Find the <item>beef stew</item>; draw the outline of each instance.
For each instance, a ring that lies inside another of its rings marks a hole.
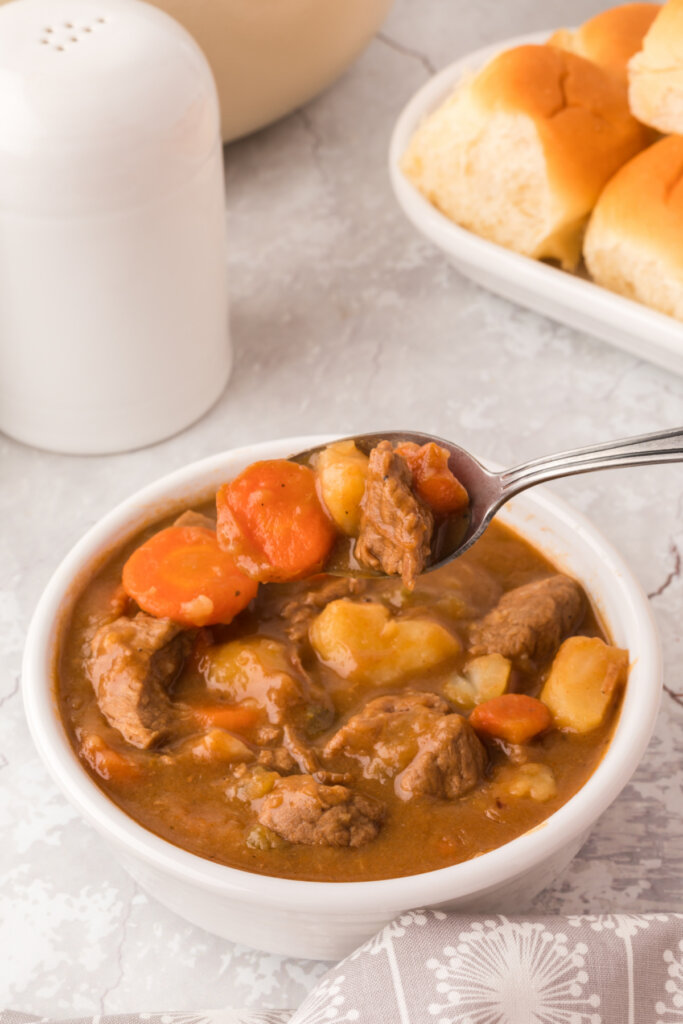
[[[218,530],[214,503],[148,528],[113,554],[82,591],[63,633],[56,671],[59,706],[74,748],[97,784],[133,819],[169,841],[211,860],[255,872],[299,879],[346,881],[391,877],[432,870],[479,855],[536,826],[571,797],[590,776],[610,741],[628,668],[628,655],[610,644],[583,590],[513,532],[495,522],[471,551],[437,571],[421,576],[407,520],[421,528],[448,515],[436,494],[456,493],[453,485],[417,489],[418,473],[381,446],[363,463],[352,451],[332,452],[305,477],[294,475],[301,516],[280,501],[288,527],[280,533],[270,517],[264,534],[259,510],[234,499],[239,487],[218,494]],[[387,476],[407,514],[393,533],[393,544],[402,533],[411,569],[400,578],[334,577],[318,571],[339,541],[358,546],[366,520],[375,535],[392,532],[384,496],[371,493]],[[193,590],[198,572],[214,589]],[[264,470],[255,475],[263,497]]]

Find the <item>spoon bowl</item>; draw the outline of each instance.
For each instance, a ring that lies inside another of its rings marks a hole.
[[[380,441],[388,441],[394,446],[404,441],[420,445],[433,442],[449,452],[448,466],[467,491],[470,501],[467,516],[457,515],[438,527],[433,538],[431,559],[424,571],[429,572],[439,568],[462,554],[476,542],[499,509],[513,496],[534,485],[562,477],[611,468],[683,461],[683,427],[625,438],[542,457],[501,472],[490,471],[465,449],[440,437],[420,432],[389,431],[362,434],[339,439],[352,442],[367,455]],[[351,569],[339,567],[335,563],[325,570],[336,575],[383,575],[352,565]],[[321,445],[292,456],[293,461],[308,464],[326,445]]]

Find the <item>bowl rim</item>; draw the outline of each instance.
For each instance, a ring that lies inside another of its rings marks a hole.
[[[388,169],[393,192],[404,214],[417,230],[443,251],[482,270],[505,263],[526,286],[534,291],[549,289],[565,303],[575,303],[580,296],[602,317],[628,319],[660,349],[665,359],[674,360],[680,374],[680,337],[683,325],[671,317],[583,278],[530,258],[482,237],[454,222],[429,202],[405,176],[400,167],[401,158],[419,123],[441,103],[468,72],[478,70],[501,52],[522,45],[545,44],[555,28],[507,38],[462,55],[429,78],[410,98],[400,112],[392,130],[388,152]],[[640,358],[648,358],[639,350]]]
[[[176,506],[203,493],[241,466],[257,459],[282,457],[333,439],[336,435],[294,437],[239,447],[196,461],[169,473],[123,500],[94,524],[61,561],[39,599],[29,627],[22,668],[22,687],[25,712],[33,741],[52,778],[84,817],[120,850],[177,879],[241,902],[312,912],[367,914],[369,909],[395,912],[412,906],[433,905],[462,896],[480,893],[528,872],[587,831],[627,783],[638,764],[653,732],[662,690],[662,660],[656,626],[646,595],[618,553],[582,515],[539,487],[512,500],[532,519],[551,521],[572,546],[576,539],[596,556],[617,582],[620,613],[629,628],[630,648],[636,654],[617,726],[605,754],[583,787],[539,826],[484,854],[461,863],[423,873],[378,880],[343,882],[309,881],[262,875],[212,862],[176,846],[135,822],[104,793],[86,772],[72,748],[60,718],[52,680],[56,643],[64,613],[63,605],[75,597],[74,581],[82,577],[122,540],[153,520],[161,502]],[[531,542],[544,551],[536,538]]]

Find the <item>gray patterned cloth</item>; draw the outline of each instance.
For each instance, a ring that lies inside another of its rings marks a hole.
[[[546,918],[466,917],[431,911],[413,911],[400,917],[325,975],[291,1019],[291,1024],[354,1023],[361,1024],[683,1024],[683,914],[627,914]]]
[[[326,974],[297,1011],[275,1010],[267,1011],[229,1010],[189,1013],[130,1014],[48,1024],[300,1024],[591,1024],[683,1024],[683,914],[624,914],[568,917],[514,918],[499,916],[462,917],[435,911],[414,911],[404,914]],[[0,1024],[38,1024],[42,1019],[10,1012],[0,1013]]]
[[[272,1010],[252,1011],[245,1009],[224,1009],[215,1011],[182,1012],[134,1013],[111,1015],[101,1015],[85,1018],[65,1019],[43,1018],[13,1011],[0,1011],[0,1024],[287,1024],[291,1018],[293,1010]]]

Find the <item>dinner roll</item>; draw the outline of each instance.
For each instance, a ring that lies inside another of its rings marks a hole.
[[[460,87],[417,130],[400,163],[406,176],[439,210],[465,228],[506,247],[535,258],[557,258],[567,270],[575,267],[578,261],[585,222],[601,190],[613,173],[645,145],[645,129],[630,115],[624,86],[589,61],[555,47],[526,45],[502,53]]]
[[[577,30],[561,29],[552,35],[547,43],[572,52],[593,62],[625,82],[627,78],[627,65],[630,58],[640,50],[644,36],[661,8],[660,4],[644,3],[628,3],[607,10],[585,22]]]
[[[638,119],[664,133],[683,133],[683,0],[668,0],[652,24],[643,41],[642,49],[631,58],[628,69],[629,99],[632,111]]]
[[[683,136],[670,136],[659,141],[626,164],[607,185],[595,208],[587,231],[584,251],[587,267],[595,282],[611,290],[641,302],[659,311],[683,320]]]

